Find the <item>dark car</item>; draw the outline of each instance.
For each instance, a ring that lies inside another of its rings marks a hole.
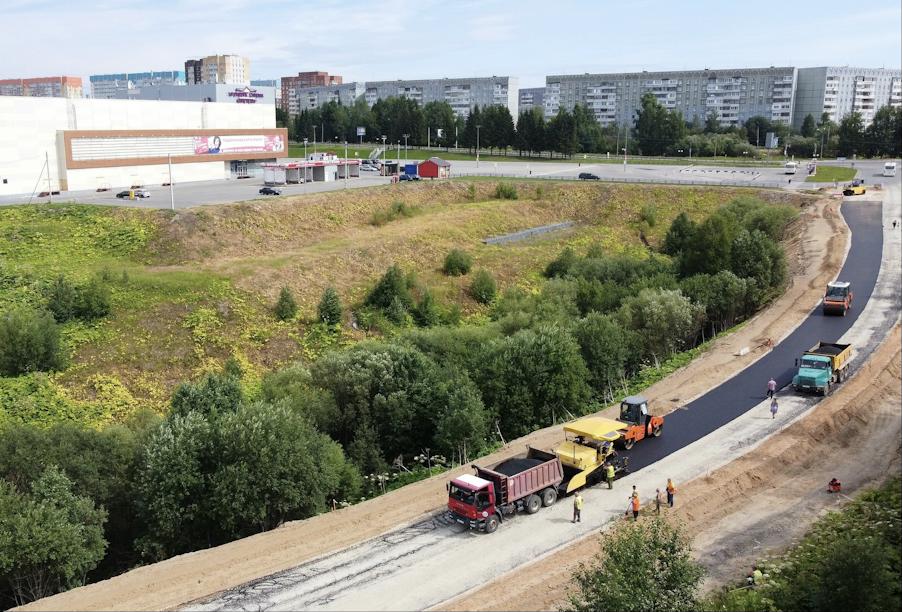
[[[583,172],[578,175],[579,180],[600,180],[599,176],[596,175],[591,173]]]
[[[116,194],[117,199],[118,198],[129,198],[131,195],[130,191],[123,191]]]
[[[259,190],[259,194],[264,195],[281,195],[281,190],[270,187],[264,187]]]
[[[416,181],[420,180],[418,176],[414,175],[402,174],[399,177],[399,181]]]

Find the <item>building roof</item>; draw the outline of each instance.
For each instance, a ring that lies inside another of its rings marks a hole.
[[[430,158],[420,163],[432,162],[439,166],[445,167],[449,167],[451,166],[450,162],[437,157],[430,157]]]

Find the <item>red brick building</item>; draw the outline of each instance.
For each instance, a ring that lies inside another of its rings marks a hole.
[[[326,72],[320,71],[312,71],[310,72],[299,72],[297,76],[289,76],[281,78],[281,108],[289,113],[293,115],[299,112],[298,102],[296,94],[296,90],[301,88],[325,86],[338,85],[344,83],[341,75],[330,75]]]
[[[42,97],[83,98],[83,83],[81,77],[65,76],[55,76],[53,77],[46,77],[19,79],[6,79],[0,80],[0,95]]]

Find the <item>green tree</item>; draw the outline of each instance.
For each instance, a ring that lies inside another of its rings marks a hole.
[[[696,228],[695,224],[688,216],[685,212],[680,212],[671,224],[665,237],[662,250],[665,253],[672,256],[677,256],[685,250],[687,245],[692,242]]]
[[[544,272],[544,277],[549,278],[562,277],[567,276],[578,261],[578,257],[571,247],[566,247],[557,258],[548,264]]]
[[[815,120],[812,114],[808,113],[803,122],[800,130],[800,134],[804,137],[809,138],[814,137],[816,132],[816,127]]]
[[[199,382],[186,382],[179,385],[174,392],[171,401],[172,414],[186,415],[191,412],[196,412],[203,415],[228,413],[236,411],[243,399],[243,395],[239,379],[226,373],[212,373],[205,375]]]
[[[536,329],[523,330],[496,343],[488,349],[481,367],[479,384],[486,404],[498,418],[505,436],[516,437],[584,412],[590,393],[587,382],[588,374],[577,343],[570,335],[556,326],[541,325]]]
[[[786,270],[785,257],[781,248],[772,240],[762,232],[755,230],[750,232],[742,228],[733,241],[730,270],[740,278],[750,278],[754,280],[758,288],[764,292],[782,286],[786,279]]]
[[[747,141],[756,146],[763,146],[767,133],[773,131],[773,125],[770,120],[762,116],[753,116],[746,121],[744,125],[746,134]]]
[[[686,134],[685,124],[680,113],[669,111],[660,104],[652,93],[647,93],[642,96],[640,109],[636,111],[635,130],[636,140],[642,155],[660,155],[673,148]]]
[[[870,154],[880,156],[899,156],[902,151],[902,117],[902,108],[896,108],[886,105],[877,110],[871,123],[866,130],[866,137]]]
[[[436,424],[435,446],[448,457],[456,457],[457,463],[463,464],[470,461],[470,457],[477,457],[485,447],[489,423],[489,416],[484,406],[478,389],[464,372],[449,370],[442,377],[440,393],[446,398],[446,402],[440,406]]]
[[[309,369],[302,363],[295,363],[286,367],[268,374],[264,377],[261,387],[261,399],[271,404],[285,403],[294,411],[307,417],[318,430],[325,432],[334,431],[338,424],[339,414],[334,398],[331,393],[315,385]]]
[[[451,146],[454,142],[456,122],[456,117],[452,108],[448,102],[443,101],[433,101],[426,104],[423,109],[424,118],[427,128],[431,130],[431,135],[428,141],[434,146],[442,146],[447,148]]]
[[[32,311],[21,307],[0,314],[0,375],[15,376],[29,372],[57,370],[62,369],[65,363],[65,357],[61,344],[59,327],[51,314],[45,311]]]
[[[53,315],[57,322],[62,323],[70,320],[76,317],[78,306],[78,294],[74,285],[63,275],[59,275],[51,284],[47,290],[47,308]]]
[[[279,319],[283,321],[293,320],[297,313],[297,305],[290,287],[283,286],[276,304],[274,308],[274,312]]]
[[[71,481],[55,466],[50,466],[31,484],[29,493],[19,493],[6,480],[0,480],[0,573],[10,586],[18,606],[82,584],[87,573],[95,567],[104,556],[106,542],[103,537],[103,528],[107,512],[96,507],[90,499],[73,493]]]
[[[76,313],[78,317],[86,320],[101,318],[109,314],[111,310],[111,296],[109,288],[96,277],[90,280],[86,285],[78,288],[78,297],[76,309]]]
[[[404,274],[397,264],[390,267],[367,296],[364,304],[386,310],[392,306],[393,301],[398,300],[406,311],[410,309],[413,302],[409,292]]]
[[[730,268],[732,242],[737,231],[737,224],[730,218],[721,214],[714,214],[703,221],[692,234],[692,239],[685,243],[679,262],[681,276],[685,276],[701,273],[715,273],[721,270]]]
[[[574,329],[574,336],[579,345],[581,354],[588,370],[590,383],[595,393],[602,397],[613,398],[614,391],[627,376],[629,365],[638,362],[639,340],[635,333],[622,327],[612,316],[592,311],[584,318],[578,321]]]
[[[521,113],[518,118],[516,130],[516,146],[521,151],[528,151],[530,154],[543,151],[546,147],[546,124],[544,114],[541,108],[534,108],[529,111]]]
[[[546,146],[553,151],[560,153],[563,156],[570,157],[577,151],[579,144],[576,126],[572,114],[562,107],[558,112],[548,123],[546,129]]]
[[[430,327],[441,323],[441,316],[434,298],[429,290],[425,289],[422,293],[419,301],[411,314],[416,324],[422,327]]]
[[[617,314],[620,322],[623,326],[636,332],[640,337],[645,353],[653,357],[656,365],[663,359],[682,349],[693,340],[700,328],[703,317],[703,308],[693,303],[678,290],[654,289],[642,289],[639,294],[626,299]]]
[[[862,118],[859,112],[853,112],[842,119],[838,129],[839,141],[839,154],[850,157],[857,154],[861,154],[865,152],[864,141],[865,132]]]
[[[497,290],[495,281],[487,270],[480,269],[475,273],[470,286],[470,294],[475,300],[483,304],[490,304],[495,297]]]
[[[717,134],[722,132],[722,128],[718,114],[713,110],[706,115],[704,125],[704,133],[709,134]]]
[[[692,558],[689,540],[680,530],[663,519],[656,517],[649,521],[625,523],[603,536],[603,552],[592,563],[580,566],[573,576],[574,590],[569,598],[569,606],[564,609],[574,612],[637,611],[650,612],[691,611],[697,609],[697,591],[704,572],[700,565]]]
[[[317,307],[318,319],[328,325],[337,325],[341,323],[342,313],[342,305],[337,292],[333,287],[327,287],[323,293]]]

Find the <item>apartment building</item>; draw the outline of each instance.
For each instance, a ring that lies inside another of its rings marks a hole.
[[[185,72],[188,85],[201,84],[228,84],[245,85],[250,83],[250,60],[246,57],[235,55],[215,55],[196,60],[185,60]]]
[[[865,127],[872,122],[875,112],[881,107],[887,105],[898,107],[902,104],[902,71],[896,70],[842,67],[799,68],[796,90],[796,105],[793,123],[793,128],[800,128],[806,116],[810,114],[818,121],[824,113],[828,113],[832,121],[838,123],[845,117],[853,112],[860,112]]]
[[[552,117],[562,108],[570,110],[577,104],[585,104],[602,125],[631,123],[644,95],[650,93],[666,108],[681,112],[688,122],[696,118],[703,120],[713,112],[723,126],[739,125],[753,116],[764,116],[773,121],[792,124],[796,74],[796,69],[792,67],[756,68],[627,73],[569,75],[547,76],[543,100],[546,117]]]
[[[525,88],[519,90],[518,103],[519,112],[521,113],[529,111],[536,107],[544,110],[544,101],[545,87],[539,88]]]
[[[46,97],[83,98],[83,83],[81,77],[65,76],[49,77],[30,78],[20,79],[6,79],[0,80],[0,95],[13,96]]]
[[[330,75],[326,72],[320,71],[311,71],[307,72],[300,72],[295,76],[281,77],[280,107],[293,115],[299,113],[302,108],[300,100],[299,90],[320,87],[329,87],[343,84],[343,78],[339,75]]]
[[[91,86],[91,93],[93,98],[117,99],[125,97],[130,94],[136,94],[143,87],[150,87],[164,85],[185,85],[185,72],[174,71],[151,71],[132,73],[122,73],[98,75],[91,75],[89,79]]]

